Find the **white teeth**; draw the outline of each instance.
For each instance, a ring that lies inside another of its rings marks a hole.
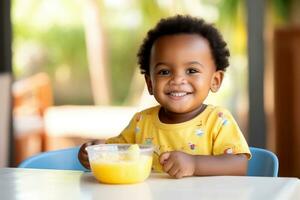
[[[173,96],[179,97],[187,95],[187,93],[185,92],[171,92],[170,95]]]

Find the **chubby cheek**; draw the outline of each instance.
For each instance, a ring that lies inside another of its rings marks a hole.
[[[152,81],[152,85],[155,93],[155,91],[158,92],[164,92],[162,91],[166,88],[164,87],[167,87],[167,81],[163,80],[164,79],[160,79],[156,78],[158,79],[154,79],[154,81]]]
[[[155,85],[153,89],[153,94],[156,99],[161,98],[163,98],[164,94],[164,90],[163,87],[158,86],[160,85]]]
[[[164,86],[157,84],[153,87],[153,93],[154,97],[158,102],[159,103],[163,104],[163,103],[167,97],[166,96],[164,90],[165,92]]]
[[[191,82],[192,86],[195,88],[208,89],[208,91],[211,85],[211,81],[208,79],[196,79],[192,81]]]

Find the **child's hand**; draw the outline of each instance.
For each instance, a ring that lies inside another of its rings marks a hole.
[[[88,169],[90,169],[90,163],[89,163],[87,151],[84,149],[88,146],[98,144],[105,143],[105,141],[103,140],[95,140],[87,142],[82,145],[81,145],[80,149],[78,153],[78,159],[83,166]]]
[[[173,151],[171,152],[166,152],[160,155],[159,159],[164,171],[168,173],[171,177],[181,178],[185,176],[190,176],[194,175],[195,167],[195,157],[192,155],[187,154],[183,152],[177,151]]]

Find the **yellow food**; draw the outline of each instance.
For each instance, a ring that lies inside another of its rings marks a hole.
[[[130,146],[127,150],[127,155],[126,153],[125,159],[131,160],[135,160],[139,159],[140,153],[140,149],[138,145],[139,144],[134,144]]]
[[[137,159],[122,159],[118,161],[106,159],[98,159],[91,161],[91,168],[97,180],[104,183],[120,184],[129,183],[134,183],[144,181],[149,175],[151,170],[152,162],[152,156],[146,155],[139,155]]]

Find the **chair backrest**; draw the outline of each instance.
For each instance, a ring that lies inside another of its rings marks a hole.
[[[89,171],[82,166],[78,160],[77,155],[78,155],[79,147],[70,148],[59,150],[45,152],[31,157],[22,162],[18,167],[21,168],[28,168],[49,169],[72,170]],[[278,177],[278,160],[276,155],[270,151],[260,148],[250,147],[250,149],[252,156],[248,163],[248,167],[247,176],[261,176]]]
[[[277,177],[278,175],[278,170],[279,164],[278,159],[276,155],[270,151],[263,149],[254,147],[250,147],[250,149],[252,156],[248,163],[248,168],[247,175],[250,176],[260,176],[273,177]]]
[[[22,162],[18,167],[21,168],[29,168],[48,169],[71,170],[89,171],[83,167],[79,161],[77,156],[79,149],[79,147],[72,147],[74,148],[70,148],[59,150],[44,152],[37,155],[31,157]]]

